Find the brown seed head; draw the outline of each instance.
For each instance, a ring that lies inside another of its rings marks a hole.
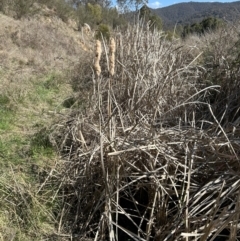
[[[115,72],[115,60],[116,44],[114,38],[111,37],[110,40],[110,59],[109,57],[110,61],[110,67],[109,71],[111,76],[113,76]]]
[[[101,73],[101,69],[100,62],[102,51],[101,42],[98,40],[96,40],[95,51],[95,59],[94,66],[96,73],[97,76],[99,77]]]

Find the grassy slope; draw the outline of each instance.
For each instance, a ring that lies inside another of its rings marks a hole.
[[[36,194],[48,170],[53,167],[59,158],[48,139],[48,130],[52,123],[61,117],[67,110],[63,105],[64,100],[72,96],[73,94],[69,79],[70,71],[84,53],[84,43],[80,34],[49,12],[46,17],[47,8],[42,12],[29,19],[16,20],[0,13],[0,168],[0,197],[0,240],[41,240],[45,233],[49,234],[54,233],[55,221],[51,214],[54,207],[51,188],[47,193]]]

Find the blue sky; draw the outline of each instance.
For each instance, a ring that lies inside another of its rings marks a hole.
[[[178,3],[185,2],[190,2],[190,0],[148,0],[148,6],[151,8],[159,8],[164,7]],[[234,2],[230,0],[222,0],[224,1],[220,0],[216,1],[208,0],[199,0],[197,1],[192,1],[195,2]]]

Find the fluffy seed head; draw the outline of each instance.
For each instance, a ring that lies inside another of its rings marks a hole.
[[[95,51],[95,59],[94,66],[96,73],[97,76],[99,77],[101,73],[101,69],[100,62],[102,51],[101,42],[98,40],[96,40]]]
[[[115,60],[116,44],[114,38],[111,37],[110,40],[110,59],[109,57],[110,61],[110,67],[109,71],[111,76],[113,76],[115,71]]]

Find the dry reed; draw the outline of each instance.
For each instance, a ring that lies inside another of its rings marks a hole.
[[[63,196],[65,205],[60,219],[68,220],[59,228],[59,232],[69,232],[72,239],[76,234],[79,239],[104,240],[170,241],[175,240],[216,240],[222,236],[236,239],[239,234],[239,203],[240,191],[239,170],[240,143],[236,138],[240,133],[239,125],[230,134],[220,125],[209,103],[201,101],[207,93],[215,93],[220,89],[217,85],[202,89],[202,85],[197,83],[202,69],[196,63],[199,55],[190,59],[189,52],[184,50],[179,42],[167,42],[162,32],[146,32],[139,24],[124,33],[123,40],[116,48],[116,63],[114,76],[120,80],[107,88],[107,81],[100,81],[98,89],[95,108],[90,109],[87,113],[68,118],[55,128],[53,137],[66,160],[58,177],[61,182],[61,191],[66,194]],[[198,111],[204,107],[211,117],[211,121],[202,118]],[[110,102],[111,112],[107,113]],[[82,145],[82,140],[89,144]]]

